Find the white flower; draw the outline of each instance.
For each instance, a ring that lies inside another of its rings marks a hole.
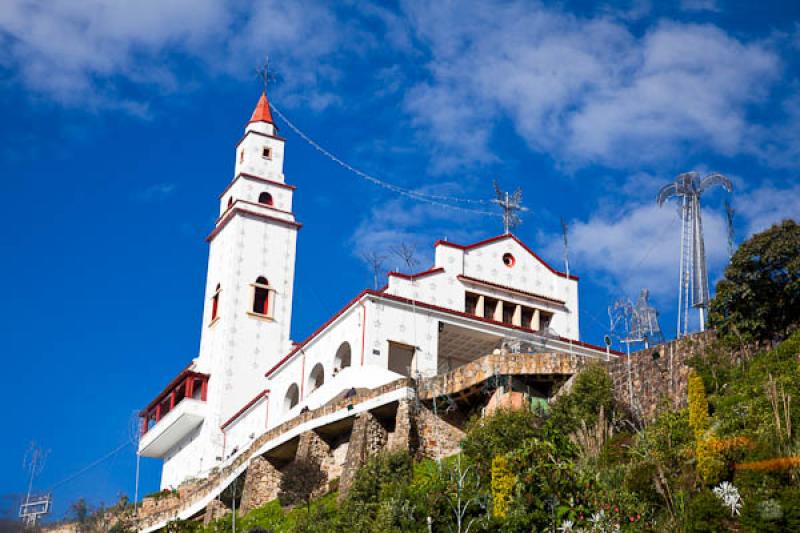
[[[574,531],[574,522],[573,522],[569,520],[564,520],[559,528],[559,531],[563,533],[572,532]]]
[[[732,516],[739,516],[742,505],[742,498],[737,488],[729,482],[725,481],[713,489],[713,492],[717,498],[721,500],[724,505],[730,510]]]

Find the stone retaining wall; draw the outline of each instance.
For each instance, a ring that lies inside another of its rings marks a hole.
[[[686,406],[688,376],[690,369],[687,363],[692,357],[702,354],[717,338],[713,330],[692,335],[631,354],[629,366],[625,356],[608,363],[607,368],[613,380],[616,399],[630,409],[632,414],[644,422],[651,421],[663,408],[676,409]]]

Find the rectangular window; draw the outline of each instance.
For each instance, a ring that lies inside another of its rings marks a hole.
[[[271,148],[267,147],[263,147],[262,152],[262,157],[265,159],[271,159]]]
[[[540,321],[540,330],[543,331],[547,329],[550,325],[553,316],[552,313],[541,312]]]
[[[465,312],[472,315],[476,314],[478,299],[478,295],[471,293],[466,293],[465,306]]]
[[[414,347],[405,344],[389,341],[388,366],[389,370],[405,376],[411,376],[414,371],[414,359],[415,351]]]

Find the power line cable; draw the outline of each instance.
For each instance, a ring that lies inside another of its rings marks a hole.
[[[489,201],[423,193],[398,186],[380,179],[356,168],[341,159],[323,147],[302,131],[279,110],[274,104],[270,103],[271,108],[289,128],[307,143],[322,154],[343,168],[369,182],[388,190],[415,200],[425,202],[449,209],[465,212],[498,217],[502,215],[496,212],[453,205],[448,202],[484,205],[489,205]]]
[[[71,481],[82,475],[115,455],[127,447],[131,445],[130,439],[126,441],[110,452],[86,466],[64,479],[49,487],[50,491]]]

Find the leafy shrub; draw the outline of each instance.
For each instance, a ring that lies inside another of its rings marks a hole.
[[[552,407],[551,423],[566,433],[571,432],[578,428],[583,421],[587,427],[595,425],[601,412],[611,419],[615,418],[613,386],[613,382],[606,369],[598,364],[593,364],[583,369],[575,376],[572,388],[569,393],[559,398]]]
[[[698,533],[721,533],[730,531],[728,520],[729,515],[728,511],[714,494],[709,490],[704,490],[692,497],[689,503],[688,514],[688,522],[690,531]]]
[[[481,479],[488,481],[491,476],[492,459],[497,455],[503,455],[516,449],[524,442],[539,435],[542,422],[540,418],[535,414],[525,410],[514,411],[500,410],[490,417],[484,418],[474,418],[467,424],[466,435],[462,443],[463,453],[474,466]]]

